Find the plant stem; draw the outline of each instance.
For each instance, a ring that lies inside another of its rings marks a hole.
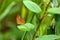
[[[47,9],[49,6],[50,2],[46,5],[44,13],[42,14],[44,14],[42,18],[40,20],[40,24],[37,26],[36,31],[33,36],[33,39],[31,40],[35,40],[36,35],[39,29],[40,29],[40,25],[42,21],[47,14],[46,15]],[[44,32],[40,33],[43,34],[43,33]]]
[[[24,5],[22,5],[22,10],[21,17],[25,20],[27,15],[27,11]]]
[[[29,11],[26,21],[28,23],[30,23],[34,15],[34,13],[30,11]]]
[[[22,40],[24,40],[24,38],[27,32],[25,31],[21,39]]]

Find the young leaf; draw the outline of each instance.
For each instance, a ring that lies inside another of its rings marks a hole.
[[[41,10],[41,8],[35,3],[31,1],[26,1],[28,0],[24,1],[23,0],[24,5],[31,11],[37,13],[39,13]]]
[[[60,37],[60,36],[54,35],[46,35],[42,36],[38,37],[40,38],[36,38],[36,40],[52,40],[59,39]]]
[[[23,31],[29,31],[33,29],[34,29],[34,25],[30,23],[25,23],[27,24],[17,26],[18,28],[19,29]]]
[[[60,14],[60,8],[49,8],[48,11],[49,12],[53,14]]]

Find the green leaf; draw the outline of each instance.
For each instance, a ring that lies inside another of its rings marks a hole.
[[[17,28],[23,31],[29,31],[33,29],[34,29],[34,25],[30,23],[26,23],[26,24],[16,26],[19,27]]]
[[[60,37],[60,36],[54,35],[46,35],[42,36],[38,37],[40,38],[36,38],[36,40],[52,40],[59,39]]]
[[[3,18],[4,20],[4,16],[5,18],[7,14],[8,16],[8,14],[11,10],[12,8],[16,3],[13,1],[5,10],[0,16],[0,22]]]
[[[35,3],[31,1],[26,1],[28,0],[24,1],[23,0],[24,5],[31,11],[37,13],[39,13],[41,10],[41,8]]]
[[[60,8],[49,8],[48,11],[49,12],[53,14],[60,14]]]

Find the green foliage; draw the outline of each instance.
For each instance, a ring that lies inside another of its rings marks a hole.
[[[4,17],[6,17],[12,8],[15,4],[15,2],[12,2],[6,9],[0,16],[0,22],[3,18],[4,20]]]
[[[30,23],[25,23],[27,24],[19,25],[17,26],[19,30],[24,31],[29,31],[33,29],[34,29],[34,25]]]
[[[60,0],[0,0],[0,40],[53,40],[58,39],[60,40],[59,37],[60,39],[60,36],[56,36],[59,35],[60,35]],[[18,24],[19,21],[20,24]],[[52,34],[53,32],[53,36]],[[36,13],[38,14],[35,14]]]
[[[3,37],[1,33],[0,34],[0,40],[3,40]]]
[[[60,37],[60,36],[54,35],[46,35],[42,36],[38,37],[40,38],[36,38],[36,40],[52,40],[59,39]]]
[[[41,12],[41,8],[35,3],[31,1],[23,1],[24,5],[31,11],[37,13]]]
[[[55,34],[60,35],[60,15],[55,15],[55,19],[56,25],[55,30]]]
[[[60,14],[60,8],[49,8],[48,11],[49,12],[52,14]]]

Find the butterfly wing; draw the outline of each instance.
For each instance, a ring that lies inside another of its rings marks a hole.
[[[25,22],[26,21],[22,19],[21,16],[17,15],[16,20],[18,25],[19,24],[24,24]]]

